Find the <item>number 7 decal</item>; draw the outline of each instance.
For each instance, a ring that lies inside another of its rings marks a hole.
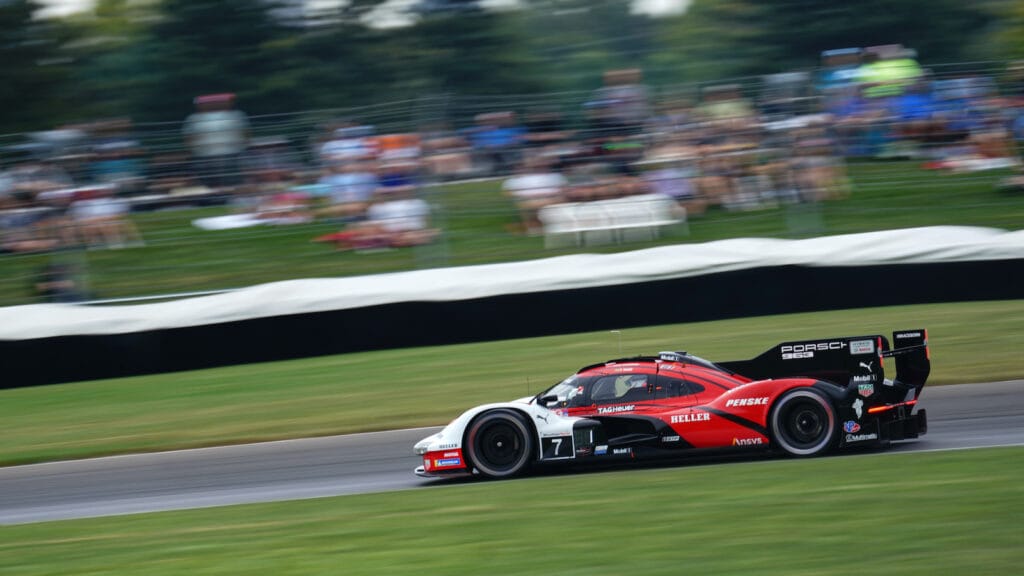
[[[563,437],[548,437],[542,439],[542,458],[546,460],[559,459],[566,459],[574,457],[574,448],[571,440],[572,436],[565,436]]]

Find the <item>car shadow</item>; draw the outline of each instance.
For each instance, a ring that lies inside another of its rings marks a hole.
[[[517,480],[528,478],[570,476],[603,472],[613,472],[643,469],[654,469],[687,468],[745,462],[776,461],[804,461],[808,458],[796,458],[767,451],[757,451],[730,449],[705,451],[698,455],[652,457],[620,460],[611,462],[595,462],[551,463],[534,466],[528,473],[505,479],[489,479],[477,474],[465,474],[448,478],[426,479],[420,487],[431,487],[450,486],[488,481]],[[905,452],[920,446],[920,440],[893,442],[890,447],[872,446],[845,448],[840,452],[813,458],[818,459],[840,458],[855,455],[878,454],[896,451]]]

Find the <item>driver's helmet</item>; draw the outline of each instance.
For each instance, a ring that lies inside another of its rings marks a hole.
[[[629,389],[641,388],[646,387],[647,383],[647,375],[638,374],[630,376],[627,381],[627,385]]]

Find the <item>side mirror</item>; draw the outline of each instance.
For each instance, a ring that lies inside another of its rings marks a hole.
[[[548,408],[550,404],[558,402],[558,395],[551,394],[542,397],[538,399],[538,405]]]

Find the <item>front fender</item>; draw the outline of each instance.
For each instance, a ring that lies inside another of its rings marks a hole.
[[[535,431],[538,445],[543,445],[543,438],[572,436],[573,424],[580,418],[564,416],[530,401],[530,398],[517,401],[487,404],[475,407],[465,411],[436,434],[426,437],[414,445],[414,452],[423,457],[423,469],[417,469],[417,475],[430,476],[446,473],[470,472],[469,465],[463,451],[465,447],[463,443],[467,429],[476,417],[486,412],[494,410],[510,410],[521,414],[531,422],[531,429]]]

